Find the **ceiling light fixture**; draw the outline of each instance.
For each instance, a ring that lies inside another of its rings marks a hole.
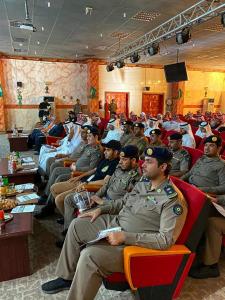
[[[101,39],[103,36],[103,34],[101,32],[100,35]]]
[[[119,67],[119,69],[124,67],[125,65],[125,63],[123,59],[118,60],[115,64],[115,65],[118,69]]]
[[[47,6],[50,7],[51,5],[50,1],[48,1]]]
[[[140,59],[140,54],[139,56],[138,52],[134,52],[130,57],[130,61],[133,63],[135,63],[139,61]]]
[[[127,17],[126,12],[123,13],[123,14],[124,19],[125,18]]]
[[[190,28],[188,27],[184,27],[180,33],[179,31],[176,35],[176,40],[177,44],[180,44],[178,45],[182,44],[187,43],[191,38]]]
[[[154,43],[149,47],[148,48],[148,52],[150,56],[156,55],[159,51],[160,47],[159,49],[159,44],[158,43]]]
[[[37,52],[35,50],[35,55],[37,55]]]
[[[23,43],[19,43],[19,46],[22,47],[23,45]]]
[[[225,26],[225,11],[221,16],[221,23],[223,26],[224,28]]]
[[[41,30],[44,31],[44,27],[42,25]]]
[[[85,10],[85,14],[91,16],[93,11],[93,8],[91,7],[86,7]]]
[[[89,47],[87,44],[85,48],[88,49]]]
[[[114,67],[112,63],[110,64],[108,64],[106,68],[107,72],[110,72],[114,70]]]
[[[37,41],[37,44],[40,45],[40,41]]]

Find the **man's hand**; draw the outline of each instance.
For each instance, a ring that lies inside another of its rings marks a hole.
[[[76,164],[77,163],[73,162],[70,167],[71,171],[75,172],[76,170]]]
[[[92,197],[91,195],[90,201],[91,205],[95,204],[96,203],[100,205],[103,204],[103,199],[102,199],[99,197],[95,195],[93,195]]]
[[[58,159],[60,159],[66,157],[66,155],[62,154],[58,153],[60,154],[56,154],[55,158]]]
[[[121,232],[113,232],[109,233],[107,239],[110,245],[115,246],[123,244],[125,241],[125,234],[122,230]]]
[[[97,219],[101,214],[101,210],[102,209],[98,208],[92,211],[87,212],[80,215],[78,216],[81,218],[90,217],[91,219],[91,221],[90,219],[91,223],[95,221],[95,219]]]
[[[212,202],[217,203],[218,199],[217,201],[217,198],[208,194],[206,194],[207,199],[208,199]]]

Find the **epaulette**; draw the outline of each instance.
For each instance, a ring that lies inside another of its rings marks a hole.
[[[187,151],[184,149],[182,149],[181,152],[181,154],[186,155],[188,155],[188,151]]]
[[[169,199],[171,199],[177,196],[177,192],[175,190],[172,185],[166,185],[168,186],[164,187],[164,190]]]
[[[131,170],[131,172],[130,170],[128,174],[132,176],[130,177],[134,177],[139,173],[135,170]]]
[[[142,176],[139,181],[140,182],[150,182],[150,179],[144,176]]]

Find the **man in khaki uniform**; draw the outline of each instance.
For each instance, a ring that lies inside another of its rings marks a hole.
[[[148,141],[146,137],[144,135],[144,125],[141,123],[135,123],[134,126],[134,136],[133,136],[126,142],[124,146],[131,145],[136,145],[138,147],[139,151],[139,155],[141,155],[144,151],[145,149],[148,145]]]
[[[124,132],[121,137],[120,140],[121,145],[124,146],[126,144],[128,140],[134,136],[133,129],[133,122],[129,120],[122,122],[123,128],[123,132]]]
[[[179,133],[175,133],[169,136],[169,147],[171,150],[173,154],[172,163],[171,161],[172,166],[169,174],[177,177],[180,177],[184,175],[184,174],[188,172],[190,166],[191,158],[187,150],[183,149],[182,146],[182,135]]]
[[[138,150],[136,146],[130,145],[122,148],[120,155],[120,161],[115,171],[111,177],[94,196],[92,196],[90,200],[98,204],[102,204],[104,200],[109,201],[118,199],[124,196],[126,193],[131,191],[136,183],[140,179],[140,175],[138,171],[138,165],[137,163],[139,158],[138,154]],[[64,214],[65,224],[65,228],[68,228],[70,224],[74,217],[73,216],[74,209],[76,209],[76,205],[74,202],[74,192],[65,198],[64,207],[65,212]]]
[[[151,182],[141,182],[137,183],[133,190],[122,198],[114,201],[108,201],[95,210],[82,215],[82,218],[74,219],[69,228],[64,245],[58,263],[56,271],[58,278],[42,285],[42,290],[46,293],[55,293],[65,289],[70,289],[67,300],[93,300],[102,282],[103,278],[115,272],[123,272],[123,250],[126,245],[133,245],[157,249],[166,249],[175,243],[183,227],[187,213],[187,207],[185,199],[181,193],[169,180],[168,176],[172,154],[168,149],[155,147],[156,148],[148,148],[145,153],[145,161],[143,165],[143,169],[144,175],[150,178]],[[96,238],[99,231],[107,228],[111,228],[116,226],[121,227],[121,232],[109,232],[107,240],[92,244],[81,251],[81,246]]]
[[[112,114],[116,114],[117,109],[117,105],[115,99],[112,99],[110,104],[109,105],[108,110],[109,108],[110,113],[110,117],[112,118]]]
[[[164,145],[161,139],[161,137],[162,133],[160,129],[152,129],[149,134],[150,138],[149,146],[150,145],[152,147],[165,147],[165,143]]]
[[[196,186],[204,192],[218,195],[221,194],[225,194],[225,162],[219,158],[219,153],[221,149],[222,141],[220,137],[215,135],[213,135],[206,138],[204,142],[204,154],[195,164],[188,173],[181,177],[181,179],[190,183]]]
[[[218,263],[220,258],[222,241],[225,234],[225,217],[221,214],[217,213],[217,216],[209,218],[205,234],[205,243],[203,255],[203,264],[192,270],[189,274],[192,278],[203,279],[213,277],[217,277],[221,275],[219,270]],[[221,206],[221,207],[225,209],[225,195],[220,195],[215,198],[207,196],[212,202],[217,204]]]

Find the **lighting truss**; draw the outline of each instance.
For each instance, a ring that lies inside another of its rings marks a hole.
[[[151,44],[154,42],[158,42],[169,39],[174,36],[187,25],[191,26],[205,22],[217,16],[223,12],[225,8],[225,0],[202,0],[180,13],[174,17],[163,23],[157,27],[116,52],[110,59],[112,61],[116,61],[120,59],[124,59],[128,57],[135,52],[140,52],[144,50]]]

